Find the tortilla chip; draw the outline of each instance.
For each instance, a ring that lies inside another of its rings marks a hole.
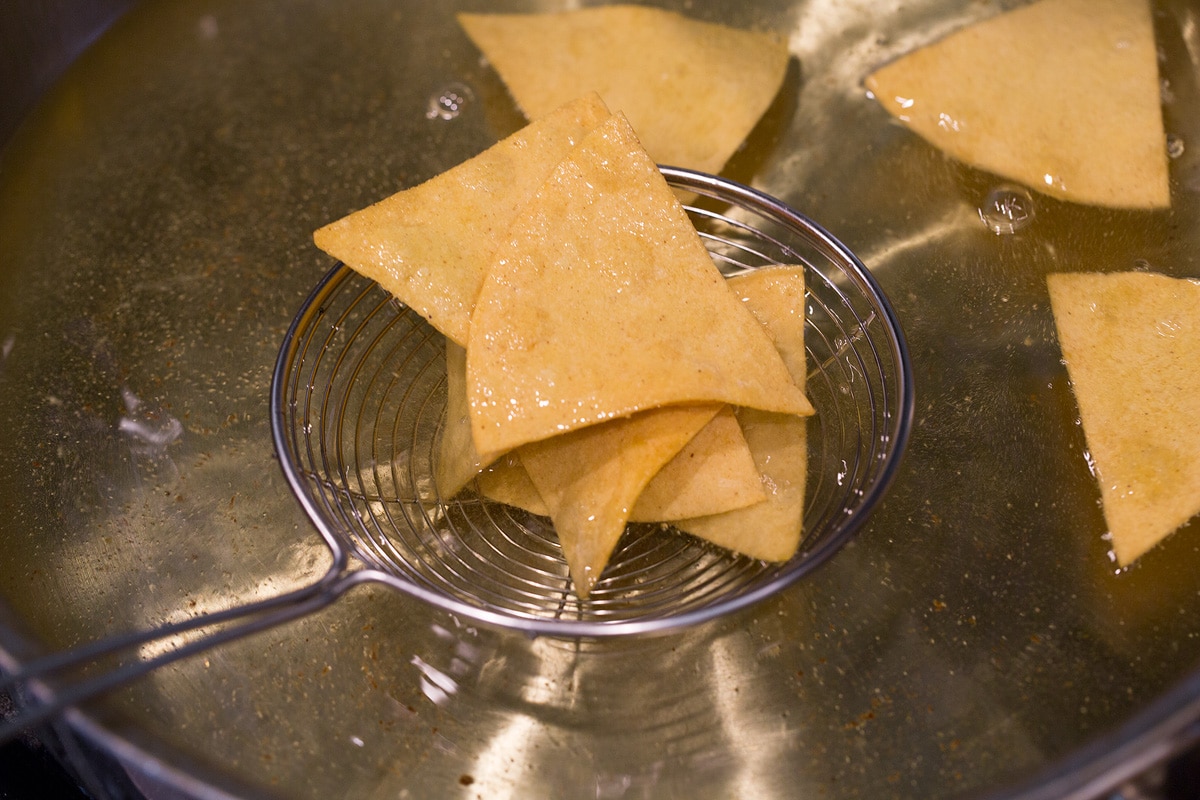
[[[610,113],[594,93],[569,102],[464,163],[425,182],[321,228],[313,236],[318,247],[379,284],[456,343],[466,346],[471,310],[496,246],[517,214],[562,158]]]
[[[631,522],[667,521],[722,512],[751,505],[766,500],[758,470],[732,408],[727,405],[691,439],[686,446],[655,475],[637,499],[629,518]]]
[[[736,510],[678,521],[676,527],[737,552],[765,560],[785,561],[793,556],[801,540],[807,464],[806,420],[802,416],[738,409],[738,417],[756,467],[762,474],[762,486],[766,500]],[[638,461],[638,455],[626,453],[608,430],[613,423],[586,428],[575,434],[520,448],[522,456],[542,447],[544,477],[540,486],[531,481],[517,459],[504,459],[480,476],[485,495],[544,515],[565,502],[581,503],[571,524],[580,529],[579,518],[591,516],[597,498],[630,497],[650,461]],[[780,353],[802,387],[806,377],[806,356],[804,346],[804,277],[802,267],[765,268],[730,280],[729,285],[772,336]],[[602,543],[592,545],[593,552],[600,552],[606,544],[605,564],[621,533],[619,502],[608,502],[581,538],[589,535]],[[642,506],[662,471],[642,491],[629,521],[665,519],[660,510],[643,511]],[[686,453],[702,436],[701,431],[669,465],[683,464]],[[581,461],[577,437],[587,431],[587,458]],[[599,576],[604,564],[585,573],[572,564],[572,575]],[[548,485],[556,482],[576,487],[570,498],[562,488]],[[619,435],[635,439],[638,434],[626,428]],[[562,515],[553,515],[556,527],[560,527]],[[627,467],[618,462],[621,458],[632,459]],[[603,526],[595,521],[607,513]],[[615,425],[628,425],[624,419]]]
[[[435,469],[435,477],[438,491],[443,498],[449,499],[459,493],[482,469],[495,460],[497,454],[481,455],[475,448],[471,432],[466,386],[466,350],[447,338],[446,345],[447,401],[446,418],[439,445],[439,456]]]
[[[885,109],[936,146],[957,159],[1064,200],[1117,208],[1162,208],[1170,206],[1166,144],[1161,110],[1156,47],[1148,0],[1043,0],[971,26],[876,71],[865,83]]]
[[[716,513],[752,505],[765,499],[759,473],[732,408],[725,406],[653,477],[639,496],[629,517],[629,522],[648,522],[665,521]],[[479,473],[479,490],[485,497],[544,516],[550,515],[550,510],[514,451]]]
[[[550,516],[550,511],[540,493],[522,464],[518,453],[514,451],[507,454],[480,472],[477,479],[480,493],[484,496],[495,501],[519,508],[541,516]]]
[[[526,445],[518,451],[523,464],[550,512],[575,586],[575,593],[585,600],[599,578],[626,526],[631,508],[651,478],[691,440],[721,409],[719,404],[673,406],[648,410],[630,417],[588,427]]]
[[[614,114],[567,156],[516,220],[495,258],[474,306],[467,352],[468,389],[475,446],[482,452],[500,452],[567,431],[663,405],[712,401],[790,413],[812,413],[764,330],[731,293],[681,206],[621,114]]]
[[[1200,282],[1140,272],[1109,274],[1051,274],[1048,283],[1056,328],[1100,488],[1103,508],[1118,565],[1127,566],[1200,511]]]
[[[794,555],[802,538],[807,466],[806,419],[799,416],[738,408],[738,418],[768,496],[764,502],[724,513],[676,522],[676,527],[726,548],[754,558],[772,561],[786,561]],[[799,266],[762,269],[729,279],[729,289],[743,298],[748,308],[770,333],[798,387],[803,388],[807,372],[804,339],[804,271]]]
[[[608,6],[561,13],[533,14],[458,14],[459,23],[495,68],[526,116],[532,119],[585,92],[596,91],[613,110],[624,112],[655,162],[718,173],[770,105],[785,76],[789,55],[783,38],[692,20],[661,9],[633,6]]]
[[[681,530],[738,553],[761,560],[783,562],[794,556],[802,537],[808,451],[805,418],[750,409],[739,409],[737,416],[757,467],[762,473],[767,497],[764,502],[720,514],[676,521],[674,525]]]

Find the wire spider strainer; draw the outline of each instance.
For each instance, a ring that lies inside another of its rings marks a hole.
[[[468,620],[543,636],[600,637],[674,630],[743,608],[788,586],[824,562],[862,526],[894,476],[912,424],[913,388],[906,346],[894,313],[872,275],[848,249],[811,220],[761,192],[720,178],[665,166],[661,172],[687,202],[685,208],[719,269],[728,275],[782,263],[805,267],[807,393],[817,412],[808,422],[809,465],[803,539],[796,557],[781,565],[744,558],[658,524],[630,525],[587,602],[576,598],[551,521],[486,500],[469,489],[454,498],[441,497],[432,475],[445,408],[445,339],[421,318],[374,283],[339,264],[320,281],[295,317],[280,350],[271,386],[271,433],[287,481],[333,555],[333,563],[319,581],[285,595],[40,658],[14,671],[0,688],[23,687],[32,707],[0,728],[0,741],[80,701],[184,656],[315,611],[361,582],[380,582]],[[136,660],[70,686],[49,685],[42,676],[190,630],[202,634],[155,658]]]
[[[722,179],[678,169],[662,168],[672,187],[694,199],[687,211],[721,271],[731,274],[773,264],[804,265],[808,285],[806,342],[810,370],[808,391],[818,413],[810,421],[810,476],[805,518],[807,533],[797,556],[785,564],[769,564],[732,554],[659,525],[631,525],[587,601],[576,597],[552,525],[547,519],[489,501],[470,489],[452,498],[441,495],[433,479],[445,406],[444,339],[418,315],[397,302],[377,285],[341,266],[327,275],[298,316],[280,364],[275,390],[277,446],[288,478],[326,538],[343,542],[355,556],[400,590],[419,591],[436,605],[461,616],[537,634],[597,636],[668,629],[708,619],[752,603],[795,581],[831,555],[857,529],[883,495],[907,439],[912,399],[911,379],[901,331],[878,285],[852,253],[813,223],[768,196]]]

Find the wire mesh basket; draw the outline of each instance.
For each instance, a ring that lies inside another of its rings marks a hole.
[[[378,580],[466,618],[538,634],[600,636],[669,629],[709,619],[753,603],[791,584],[831,556],[865,521],[892,479],[907,439],[913,402],[912,382],[901,328],[877,283],[854,255],[815,223],[764,194],[719,178],[664,166],[663,174],[685,200],[688,213],[719,269],[728,276],[770,265],[803,265],[806,279],[805,338],[809,370],[807,392],[818,413],[809,420],[809,467],[803,541],[794,559],[778,565],[738,556],[659,524],[630,525],[587,601],[577,598],[550,520],[488,500],[470,488],[454,497],[442,496],[433,477],[446,406],[444,337],[374,283],[340,264],[325,276],[298,313],[281,352],[272,389],[274,442],[288,479],[318,529],[335,550],[343,546],[367,567],[361,578]]]

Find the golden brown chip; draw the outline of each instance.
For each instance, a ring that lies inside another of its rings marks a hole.
[[[759,473],[732,409],[726,406],[707,424],[653,477],[639,496],[629,517],[630,522],[664,521],[717,513],[751,505],[765,499]],[[550,515],[550,510],[522,466],[517,452],[512,452],[479,473],[479,490],[485,497],[542,515]],[[563,457],[571,458],[570,451],[563,449]]]
[[[763,328],[731,293],[674,195],[620,113],[612,115],[566,157],[512,225],[508,239],[500,246],[475,304],[467,351],[468,390],[475,445],[482,452],[500,452],[574,429],[664,405],[710,401],[791,413],[812,413]]]
[[[692,20],[671,12],[647,7],[618,5],[547,14],[459,14],[458,21],[501,76],[516,101],[530,119],[586,92],[597,91],[613,111],[623,111],[656,162],[718,173],[768,107],[784,79],[789,55],[781,37]]]
[[[448,499],[459,493],[482,469],[495,460],[497,454],[482,455],[475,449],[471,431],[466,388],[466,350],[448,339],[446,343],[447,401],[446,419],[439,444],[439,457],[434,471],[439,494]]]
[[[801,539],[807,465],[806,419],[800,416],[738,409],[738,417],[757,470],[761,471],[766,500],[736,510],[677,521],[675,526],[732,550],[763,560],[785,561],[793,556]],[[729,280],[730,290],[742,297],[758,321],[770,332],[780,353],[802,387],[805,381],[806,361],[804,342],[804,277],[802,268],[783,267],[764,269]],[[555,451],[544,450],[546,481],[579,482],[592,496],[611,497],[615,491],[593,476],[582,481],[577,473],[567,475],[571,464],[580,463],[580,471],[602,462],[611,482],[618,483],[624,478],[616,461],[622,454],[606,424],[588,428],[592,452],[585,468],[570,450],[577,446],[566,436]],[[548,503],[516,459],[504,459],[480,477],[486,495],[544,515],[566,496],[560,489],[548,489]],[[613,518],[603,529],[591,521],[615,545],[620,533]],[[640,494],[634,513],[649,521],[655,516],[638,512],[657,476]],[[682,452],[670,464],[681,464]],[[531,446],[520,449],[522,454],[530,451]],[[587,574],[599,575],[598,568]]]
[[[680,405],[653,409],[601,425],[590,426],[523,446],[519,451],[520,459],[550,512],[578,596],[585,600],[600,576],[624,530],[633,505],[651,478],[689,442],[720,410],[720,404]]]
[[[691,439],[686,446],[661,469],[646,486],[630,513],[630,522],[667,521],[717,513],[751,505],[766,499],[758,470],[732,408],[726,406]]]
[[[1111,533],[1113,551],[1120,566],[1128,565],[1200,511],[1200,282],[1138,272],[1108,274],[1055,274],[1047,277],[1055,323],[1100,488],[1104,514]]]
[[[591,130],[610,114],[593,93],[567,103],[471,159],[415,187],[399,193],[317,230],[313,236],[318,247],[371,279],[426,318],[436,328],[459,345],[466,345],[471,310],[498,241],[504,236],[513,219],[563,157]]]
[[[806,418],[800,416],[767,412],[751,409],[738,409],[738,419],[756,465],[760,471],[767,497],[764,502],[719,514],[676,522],[676,527],[726,548],[755,558],[772,561],[786,561],[794,555],[801,541],[807,468]],[[797,386],[803,389],[807,372],[804,339],[804,272],[799,266],[762,269],[729,279],[730,290],[741,297],[759,322],[769,331]]]
[[[1042,0],[969,27],[878,70],[865,83],[885,109],[946,153],[971,165],[1017,181],[1052,196],[1081,203],[1128,208],[1157,208],[1170,206],[1166,145],[1161,111],[1156,45],[1148,0]]]
[[[522,464],[518,453],[514,451],[505,455],[479,473],[477,481],[480,493],[485,497],[543,516],[550,516],[550,511]]]
[[[789,560],[795,553],[802,538],[807,464],[806,418],[739,408],[737,416],[756,464],[762,473],[767,496],[764,502],[719,514],[677,521],[676,527],[727,549],[758,559],[781,562]]]

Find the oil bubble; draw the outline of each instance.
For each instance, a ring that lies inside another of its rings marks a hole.
[[[1167,152],[1169,157],[1173,159],[1181,157],[1185,151],[1185,143],[1183,138],[1176,134],[1168,134],[1167,139]]]
[[[978,211],[981,220],[997,235],[1013,234],[1028,226],[1033,220],[1035,216],[1034,202],[1031,194],[1023,188],[1012,186],[999,186],[989,192]]]
[[[470,88],[463,84],[457,82],[448,85],[433,93],[429,99],[425,116],[429,119],[452,120],[458,117],[466,106],[475,98]]]
[[[1169,105],[1173,103],[1175,99],[1175,94],[1171,85],[1168,79],[1162,78],[1160,85],[1160,100],[1162,104]]]

